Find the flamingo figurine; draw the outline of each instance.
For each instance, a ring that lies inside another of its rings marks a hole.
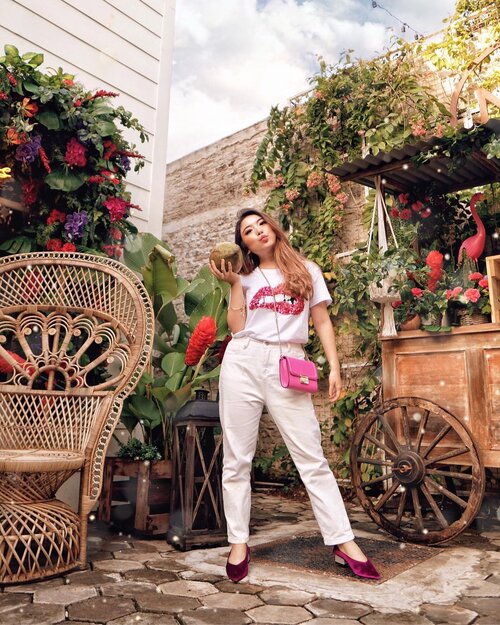
[[[467,257],[476,262],[484,250],[486,235],[485,227],[478,215],[475,207],[477,202],[484,199],[484,194],[480,193],[476,193],[471,198],[470,203],[470,207],[473,218],[477,224],[478,232],[472,236],[463,241],[458,252],[458,264],[460,264],[464,261],[463,251]]]

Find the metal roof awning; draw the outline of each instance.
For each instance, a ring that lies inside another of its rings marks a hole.
[[[447,156],[436,156],[428,164],[417,166],[410,160],[415,156],[433,148],[438,139],[434,137],[428,140],[406,145],[387,152],[380,152],[377,156],[369,155],[329,170],[344,181],[353,181],[374,188],[376,175],[384,178],[384,187],[387,191],[397,193],[406,192],[413,187],[420,187],[424,188],[432,186],[435,190],[449,193],[494,182],[500,182],[500,159],[488,159],[482,151],[473,152],[457,167],[450,169],[451,161]],[[495,133],[500,135],[500,119],[491,119],[484,125]]]

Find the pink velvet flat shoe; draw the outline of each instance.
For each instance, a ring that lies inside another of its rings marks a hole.
[[[250,548],[247,544],[247,551],[244,560],[237,564],[232,564],[227,561],[226,566],[226,573],[230,580],[236,583],[240,581],[248,575],[249,564],[250,560]]]
[[[336,547],[333,547],[333,551],[335,558],[335,562],[344,566],[348,566],[354,574],[361,578],[376,579],[380,579],[381,577],[373,564],[369,559],[365,562],[358,561],[351,558],[341,551]]]

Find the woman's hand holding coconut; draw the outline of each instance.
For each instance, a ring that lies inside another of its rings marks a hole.
[[[243,255],[240,247],[233,243],[224,242],[219,244],[210,252],[209,263],[210,270],[215,277],[230,284],[231,286],[230,301],[228,309],[228,323],[233,333],[241,330],[245,327],[246,307],[239,273],[243,264]]]
[[[220,268],[219,270],[214,260],[209,260],[209,266],[212,273],[215,277],[232,285],[240,282],[240,276],[236,273],[233,270],[231,262],[221,259],[220,264]]]

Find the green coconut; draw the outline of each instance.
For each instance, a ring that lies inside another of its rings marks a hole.
[[[241,270],[243,263],[243,257],[241,249],[237,244],[229,242],[221,242],[214,247],[210,253],[209,260],[214,262],[218,270],[221,271],[221,261],[224,259],[226,270],[229,262],[231,264],[233,272],[237,273]]]

